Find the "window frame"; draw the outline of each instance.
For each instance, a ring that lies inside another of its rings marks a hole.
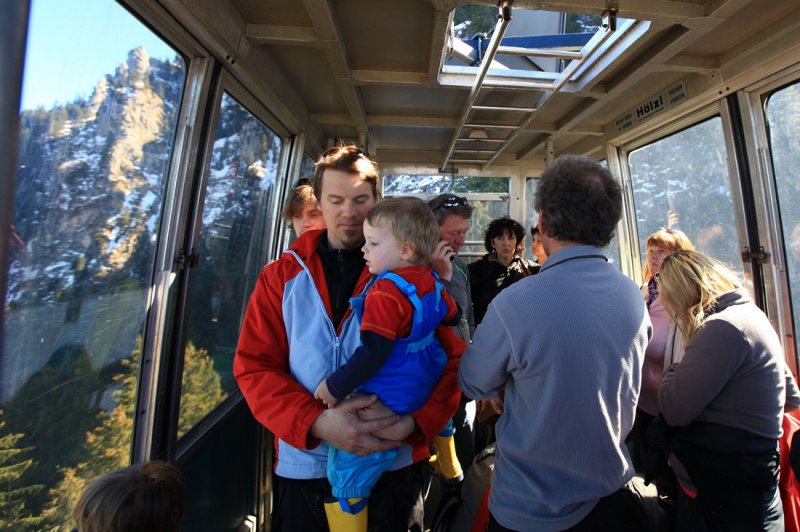
[[[787,363],[793,374],[797,375],[800,368],[796,340],[798,332],[794,326],[793,312],[790,291],[785,251],[787,237],[784,233],[778,203],[779,199],[765,114],[767,101],[772,94],[787,86],[800,83],[800,65],[795,65],[755,83],[736,94],[743,127],[752,134],[746,136],[745,145],[748,156],[748,169],[751,175],[758,229],[757,239],[770,255],[767,263],[762,266],[764,289],[767,305],[766,312],[781,338]],[[795,304],[800,313],[800,301]]]
[[[512,199],[514,195],[510,192],[513,188],[515,179],[511,177],[494,173],[489,176],[483,176],[478,173],[465,173],[464,175],[471,177],[487,177],[499,179],[503,179],[508,180],[509,192],[453,192],[453,194],[466,198],[469,203],[476,201],[487,202],[506,202],[508,205],[508,212],[507,216],[514,218],[511,213],[514,211],[515,203]],[[468,263],[478,259],[485,254],[483,238],[479,240],[466,240],[459,255],[464,261]],[[401,194],[407,196],[417,197],[426,202],[437,196],[439,194],[413,193]],[[386,194],[383,188],[383,179],[381,179],[381,197],[386,198],[401,195],[399,194]],[[401,172],[388,172],[384,175],[396,175],[401,174],[416,177],[412,174],[408,174]],[[436,173],[430,174],[418,174],[419,176],[436,175]],[[470,249],[475,247],[479,248],[477,252]],[[484,233],[486,228],[482,228]]]
[[[622,227],[620,245],[627,243],[628,250],[621,250],[621,265],[624,273],[636,281],[641,283],[644,252],[639,246],[640,236],[636,221],[636,217],[632,178],[629,165],[629,156],[634,151],[685,130],[716,116],[721,119],[722,134],[727,156],[726,169],[728,173],[737,240],[741,249],[742,243],[749,242],[745,218],[745,207],[742,193],[741,176],[736,163],[737,153],[733,136],[732,117],[725,100],[720,100],[667,122],[654,121],[647,123],[648,128],[629,138],[625,138],[618,144],[609,143],[608,167],[619,176],[623,189],[624,215],[620,223]],[[745,278],[752,278],[751,266],[747,263],[742,263]]]
[[[186,250],[197,248],[203,226],[203,213],[217,126],[220,120],[222,99],[225,93],[282,140],[281,152],[269,211],[265,213],[270,219],[266,228],[264,243],[259,251],[258,262],[263,265],[276,257],[275,243],[278,239],[281,224],[282,192],[287,182],[287,175],[291,167],[291,154],[295,150],[296,140],[284,126],[229,72],[221,70],[215,81],[213,96],[208,102],[208,119],[201,150],[202,160],[193,192],[192,213],[187,232]],[[197,423],[178,439],[177,434],[180,408],[183,361],[187,340],[184,333],[188,322],[187,308],[192,272],[191,268],[183,272],[180,297],[180,311],[176,313],[177,327],[179,331],[173,352],[176,359],[173,366],[176,370],[170,373],[168,389],[172,394],[169,403],[169,414],[168,433],[163,437],[169,456],[180,458],[191,451],[217,424],[231,415],[242,398],[241,393],[237,389],[212,409]],[[248,297],[252,287],[246,290]]]

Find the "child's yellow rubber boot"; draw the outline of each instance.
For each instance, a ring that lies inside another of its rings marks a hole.
[[[330,531],[333,532],[367,532],[368,514],[367,498],[351,498],[349,499],[340,499],[330,502],[324,502],[325,511]]]
[[[436,450],[436,459],[431,461],[434,468],[446,481],[459,482],[463,480],[463,470],[456,454],[454,440],[453,436],[443,436],[439,435],[434,437],[433,444]]]

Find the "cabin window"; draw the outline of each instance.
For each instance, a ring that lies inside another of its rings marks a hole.
[[[509,192],[510,180],[506,177],[491,177],[460,175],[412,175],[395,174],[383,176],[383,196],[415,196],[427,201],[442,193],[451,193],[465,197],[474,209],[470,222],[470,227],[459,255],[467,263],[482,257],[486,252],[484,244],[485,231],[492,220],[509,215]]]
[[[301,165],[300,173],[300,177],[309,177],[313,178],[315,174],[315,160],[307,154],[303,154]]]
[[[633,191],[640,250],[644,257],[647,237],[662,227],[683,230],[698,251],[725,263],[743,278],[743,268],[739,252],[731,182],[728,172],[727,156],[721,118],[716,116],[631,152],[628,158]]]
[[[800,84],[795,84],[779,89],[768,97],[765,107],[775,183],[777,191],[781,227],[785,246],[786,270],[788,275],[795,331],[800,330],[800,260]]]
[[[530,232],[530,228],[538,223],[538,214],[534,209],[535,195],[538,184],[538,179],[534,178],[527,178],[525,185],[525,194],[526,216],[525,223],[523,223],[527,233],[526,238],[525,256],[531,260],[535,260],[531,253],[532,239]],[[616,231],[610,243],[604,250],[609,262],[618,266],[620,263],[620,252],[617,233]],[[600,164],[607,168],[607,164],[604,159]]]
[[[78,495],[90,479],[129,464],[142,345],[170,160],[187,69],[184,58],[115,2],[74,3],[34,0],[31,9],[21,107],[19,157],[7,287],[0,389],[0,464],[3,471],[3,528],[10,530],[72,529],[71,511]]]
[[[263,263],[262,258],[271,241],[271,228],[274,224],[274,193],[284,141],[230,95],[226,92],[221,99],[208,172],[200,233],[196,250],[200,262],[192,271],[189,292],[189,309],[178,427],[178,437],[182,435],[237,389],[232,373],[232,365],[245,308]]]

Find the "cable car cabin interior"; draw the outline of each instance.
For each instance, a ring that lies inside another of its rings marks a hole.
[[[272,436],[253,419],[236,386],[231,369],[243,312],[259,270],[289,244],[291,235],[280,213],[288,190],[297,179],[313,173],[313,162],[328,146],[357,145],[380,164],[383,196],[414,195],[427,199],[446,191],[466,196],[476,208],[463,254],[467,260],[483,255],[483,234],[490,219],[508,215],[529,228],[538,218],[532,207],[537,178],[552,159],[568,153],[603,161],[624,186],[625,211],[607,256],[639,284],[646,236],[663,226],[682,228],[700,250],[729,264],[747,283],[781,337],[789,365],[796,374],[800,257],[800,15],[796,0],[517,0],[460,2],[455,0],[157,0],[94,1],[79,5],[51,0],[5,2],[0,9],[4,77],[0,83],[3,146],[0,213],[3,311],[0,359],[0,444],[5,452],[0,471],[13,474],[0,503],[3,524],[14,530],[68,529],[76,496],[91,478],[134,462],[163,458],[180,466],[188,486],[185,530],[270,530]]]

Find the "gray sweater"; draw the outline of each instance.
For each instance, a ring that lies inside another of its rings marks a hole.
[[[504,412],[497,423],[497,453],[489,509],[503,527],[519,530],[561,530],[579,523],[600,499],[619,489],[635,474],[624,440],[632,426],[640,387],[643,357],[651,332],[649,317],[637,286],[605,260],[602,249],[581,245],[563,249],[550,256],[537,275],[523,279],[500,293],[492,302],[461,362],[458,380],[465,394],[476,399],[495,396],[505,385]]]
[[[800,408],[800,392],[785,363],[783,350],[779,338],[765,314],[760,310],[744,291],[740,290],[725,294],[718,299],[716,312],[710,315],[688,343],[682,361],[669,367],[662,378],[659,402],[664,419],[671,425],[687,425],[696,420],[720,424],[745,430],[764,437],[777,439],[780,435],[784,403],[788,409]]]
[[[469,271],[466,264],[459,257],[454,257],[452,261],[453,270],[451,280],[449,281],[442,280],[442,284],[461,309],[461,321],[455,329],[456,334],[466,343],[469,345],[474,327],[474,321],[471,292],[469,277]]]

